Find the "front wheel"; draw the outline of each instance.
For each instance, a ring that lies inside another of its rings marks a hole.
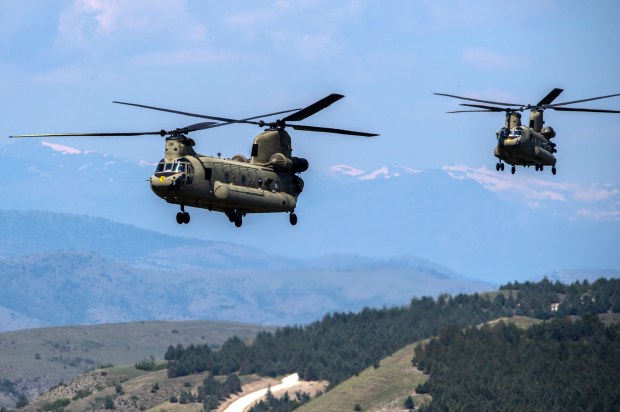
[[[291,213],[289,217],[290,223],[292,226],[296,225],[298,220],[297,215],[293,213]]]

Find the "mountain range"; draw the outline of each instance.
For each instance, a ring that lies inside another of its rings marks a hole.
[[[48,212],[0,211],[0,224],[4,229],[0,236],[0,331],[40,326],[122,322],[144,320],[210,319],[270,325],[303,324],[319,319],[328,312],[358,310],[365,306],[376,307],[406,304],[414,296],[487,290],[493,288],[493,284],[461,277],[441,266],[419,259],[409,257],[382,259],[350,255],[331,255],[315,259],[281,258],[260,250],[228,243],[175,237],[99,218]]]
[[[303,175],[307,185],[296,210],[300,223],[292,228],[284,215],[248,215],[241,228],[235,228],[222,214],[189,208],[193,222],[179,226],[174,219],[177,209],[154,196],[145,181],[152,172],[151,161],[131,162],[106,154],[88,151],[38,140],[23,140],[0,146],[1,189],[5,194],[0,215],[0,252],[3,289],[0,298],[1,330],[47,325],[153,319],[215,319],[270,324],[305,323],[333,310],[356,310],[364,306],[403,305],[414,295],[482,291],[511,280],[538,279],[544,275],[576,277],[619,276],[620,257],[615,250],[620,241],[619,189],[604,183],[578,184],[525,172],[514,175],[461,165],[422,170],[407,166],[385,166],[363,169],[347,165],[313,169]],[[74,303],[68,296],[81,296]]]

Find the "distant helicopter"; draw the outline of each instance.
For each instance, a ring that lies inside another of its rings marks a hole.
[[[126,133],[74,133],[17,135],[10,138],[35,137],[83,136],[126,136],[155,135],[166,136],[164,157],[158,164],[154,173],[149,179],[152,191],[169,203],[180,205],[180,210],[175,217],[178,224],[190,223],[190,216],[185,207],[196,207],[224,213],[236,227],[242,227],[243,217],[250,213],[267,213],[282,212],[289,213],[290,225],[298,223],[295,211],[298,197],[304,189],[304,183],[299,175],[309,168],[307,159],[292,156],[291,136],[284,129],[289,126],[296,130],[330,133],[367,137],[378,136],[378,134],[288,123],[303,120],[324,109],[345,96],[338,94],[332,94],[304,108],[289,110],[241,119],[232,119],[191,113],[138,104],[115,101],[115,103],[212,120],[217,122],[203,122],[169,131]],[[254,138],[249,161],[244,155],[238,154],[229,159],[201,155],[194,152],[195,141],[186,135],[191,132],[227,125],[235,123],[248,123],[268,128]],[[278,115],[291,112],[284,118],[271,122],[256,119]]]
[[[505,125],[496,133],[498,141],[493,154],[500,160],[496,165],[496,171],[504,170],[504,162],[512,165],[511,170],[512,175],[516,170],[516,165],[528,166],[534,166],[537,171],[543,171],[545,166],[551,166],[552,174],[556,175],[556,157],[552,154],[557,152],[555,143],[550,140],[557,135],[551,126],[544,126],[543,111],[549,109],[561,111],[605,113],[620,113],[620,111],[596,109],[560,107],[571,104],[620,96],[620,94],[615,94],[560,103],[551,104],[564,90],[556,87],[535,105],[525,104],[504,103],[470,98],[440,93],[433,94],[464,100],[490,104],[504,107],[464,103],[459,105],[483,109],[481,110],[466,110],[452,111],[447,113],[478,112],[506,112],[506,118]],[[523,126],[521,122],[521,114],[525,109],[530,111],[529,127]]]

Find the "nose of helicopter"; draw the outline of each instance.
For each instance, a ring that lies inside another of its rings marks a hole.
[[[179,190],[183,184],[185,179],[183,174],[168,175],[170,176],[162,175],[152,175],[150,178],[150,184],[152,191],[158,194],[164,191],[175,190]]]

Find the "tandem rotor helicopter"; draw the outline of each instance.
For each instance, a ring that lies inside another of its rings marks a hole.
[[[494,150],[494,155],[500,160],[496,165],[496,171],[504,170],[504,162],[511,165],[511,174],[515,173],[517,165],[526,166],[535,166],[536,171],[543,171],[545,166],[551,166],[552,174],[556,175],[556,157],[552,154],[557,152],[555,143],[550,140],[557,135],[551,126],[544,126],[543,115],[544,110],[550,109],[560,111],[606,113],[620,113],[620,111],[612,110],[563,107],[567,105],[619,96],[620,94],[615,94],[552,104],[552,103],[564,90],[556,87],[535,105],[506,103],[476,99],[440,93],[433,94],[464,100],[490,104],[490,105],[460,103],[461,106],[477,108],[479,110],[462,110],[447,112],[451,113],[476,112],[506,112],[506,118],[505,124],[497,134],[497,144]],[[529,127],[521,124],[521,114],[525,109],[530,111]]]
[[[138,104],[115,101],[115,103],[212,120],[169,131],[126,133],[76,133],[15,135],[10,138],[77,136],[128,136],[155,135],[166,136],[164,157],[158,164],[154,173],[149,179],[152,191],[169,203],[180,205],[180,210],[175,217],[178,224],[190,223],[190,216],[185,207],[196,207],[224,213],[236,227],[240,227],[247,213],[288,212],[291,225],[297,224],[297,217],[294,213],[298,197],[304,189],[304,183],[299,175],[309,168],[307,159],[292,156],[291,137],[284,128],[288,126],[296,130],[371,137],[379,134],[288,123],[303,120],[326,108],[345,96],[338,94],[332,94],[302,109],[289,110],[241,119],[234,119],[204,115]],[[191,132],[227,125],[236,123],[246,123],[268,128],[254,138],[250,158],[238,154],[229,159],[198,154],[194,149],[195,141],[187,135]],[[257,119],[278,115],[290,112],[286,117],[272,122]]]

